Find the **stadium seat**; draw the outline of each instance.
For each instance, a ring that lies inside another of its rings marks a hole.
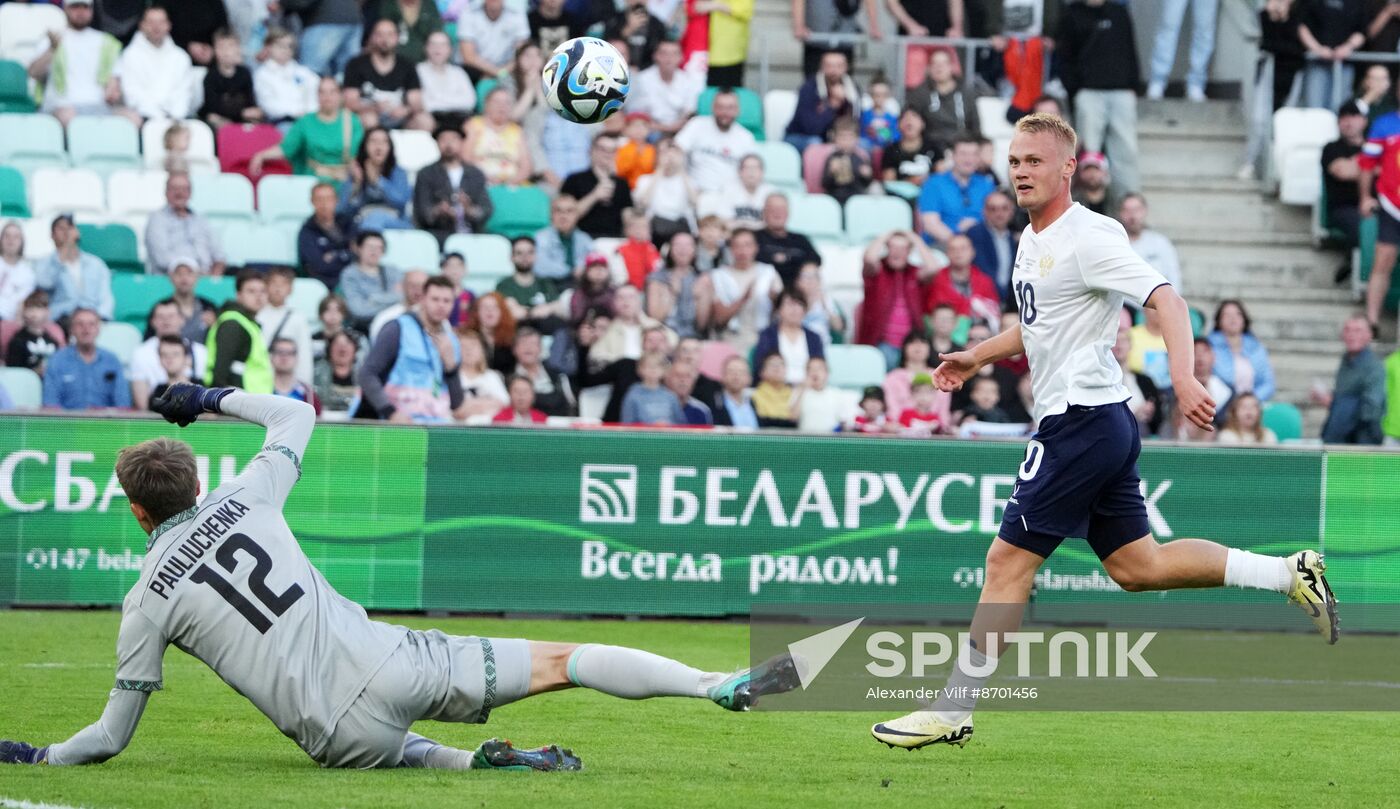
[[[51,218],[42,219],[32,218],[19,221],[24,238],[24,258],[32,260],[37,260],[54,253],[54,246],[51,235]]]
[[[763,109],[766,139],[770,141],[781,141],[785,135],[786,129],[796,111],[797,103],[797,91],[782,89],[775,89],[767,91],[763,100]]]
[[[826,357],[829,368],[829,380],[833,387],[861,390],[868,386],[882,384],[887,371],[883,354],[875,346],[861,345],[832,345],[826,348]]]
[[[101,116],[79,116],[73,119],[67,129],[69,157],[75,167],[89,169],[105,176],[121,168],[133,169],[141,167],[140,143],[137,128],[127,119],[121,116],[105,115]]]
[[[992,139],[993,151],[993,159],[991,167],[999,183],[1004,185],[1008,184],[1009,161],[1009,150],[1011,142],[1011,136],[1007,135]]]
[[[46,114],[0,113],[0,132],[5,133],[0,139],[0,164],[8,165],[27,174],[40,167],[67,167],[70,161],[65,150],[63,129],[56,118]],[[6,3],[0,9],[14,4]]]
[[[127,322],[113,321],[102,324],[97,340],[98,347],[112,352],[121,362],[124,368],[129,366],[133,354],[143,341],[144,320],[141,329]]]
[[[304,315],[314,331],[320,329],[318,309],[321,301],[330,293],[324,283],[319,280],[310,278],[295,278],[292,291],[287,300],[287,305],[292,309]]]
[[[215,140],[213,131],[206,123],[197,119],[188,119],[179,122],[190,131],[190,142],[187,157],[191,172],[221,170],[215,152]],[[175,122],[169,119],[151,119],[141,127],[141,141],[145,167],[154,170],[163,170],[166,153],[164,142],[165,133]]]
[[[1263,426],[1273,431],[1281,442],[1297,440],[1303,436],[1303,416],[1296,406],[1285,402],[1269,402],[1264,405],[1262,415],[1262,422]]]
[[[430,133],[419,130],[391,130],[390,136],[398,166],[412,174],[437,161],[441,156],[435,140]]]
[[[269,264],[296,267],[298,263],[295,239],[288,237],[286,231],[276,226],[258,224],[251,222],[230,222],[220,235],[230,265],[239,267],[255,264]]]
[[[34,58],[49,31],[61,31],[67,27],[66,17],[60,6],[46,3],[22,3],[10,2],[0,4],[0,58],[26,63]]]
[[[253,179],[249,170],[249,163],[253,155],[266,148],[281,143],[282,134],[276,127],[266,124],[228,124],[218,130],[215,137],[220,169],[226,173],[235,173]],[[284,160],[266,161],[262,167],[262,174],[292,174],[291,164]]]
[[[40,168],[36,170],[30,179],[31,207],[36,218],[47,219],[61,212],[102,214],[106,212],[105,195],[102,178],[95,172],[85,169]]]
[[[601,421],[605,413],[612,391],[612,385],[597,385],[581,389],[578,394],[578,402],[579,418],[584,419],[589,419]]]
[[[13,61],[5,60],[0,62],[0,112],[31,113],[35,111],[36,106],[29,92],[29,80],[23,64]]]
[[[1288,153],[1297,147],[1311,147],[1318,150],[1338,137],[1337,117],[1332,110],[1313,108],[1284,107],[1274,112],[1272,157],[1275,177],[1279,177],[1284,168]]]
[[[128,226],[120,223],[104,224],[79,223],[79,227],[82,249],[102,259],[114,273],[142,273],[145,268],[139,253],[137,234]]]
[[[984,96],[976,99],[976,104],[980,125],[981,134],[986,138],[994,140],[999,137],[1010,138],[1014,131],[1012,124],[1007,120],[1007,114],[1009,107],[1009,100],[994,96]]]
[[[514,271],[511,254],[511,242],[504,237],[493,234],[455,234],[447,239],[443,249],[444,253],[458,252],[465,257],[467,265],[467,277],[488,282],[493,289],[496,281],[512,275]]]
[[[436,238],[428,232],[419,230],[387,230],[383,232],[385,238],[386,246],[383,263],[404,270],[418,269],[434,273],[439,263],[439,247]]]
[[[108,212],[115,215],[128,214],[148,215],[165,207],[165,188],[168,176],[165,171],[145,171],[119,170],[111,174],[107,179]]]
[[[842,223],[842,211],[840,205],[834,198],[819,194],[798,194],[789,195],[790,207],[789,228],[795,232],[801,233],[814,241],[822,240],[845,243],[846,237]]]
[[[257,185],[258,214],[262,222],[269,224],[281,222],[295,222],[298,226],[312,214],[311,191],[318,181],[316,177],[293,175],[271,175],[262,178]]]
[[[173,294],[173,286],[166,276],[125,273],[112,274],[112,290],[115,303],[113,320],[132,325],[144,332],[149,312],[155,304]]]
[[[482,78],[476,84],[474,88],[476,93],[478,112],[484,111],[484,106],[486,98],[494,88],[498,87],[499,81],[493,78]]]
[[[864,290],[863,269],[863,247],[848,246],[824,242],[817,245],[821,258],[822,276],[824,285],[828,290],[847,289]]]
[[[711,379],[720,379],[723,375],[723,368],[728,359],[735,356],[739,356],[739,352],[730,344],[722,341],[707,341],[702,344],[699,366],[700,372]]]
[[[875,237],[892,229],[913,230],[913,213],[908,203],[901,198],[888,196],[856,195],[847,200],[844,208],[846,233],[852,245],[864,246]]]
[[[193,186],[189,208],[209,220],[241,221],[250,222],[254,219],[254,199],[253,186],[247,177],[237,174],[202,174],[191,177]]]
[[[1354,275],[1357,284],[1364,289],[1372,271],[1378,227],[1377,219],[1373,216],[1365,218],[1361,221],[1360,232],[1359,264]],[[1400,282],[1392,282],[1384,304],[1386,309],[1393,312],[1400,308]],[[1393,273],[1392,278],[1400,278]],[[1396,266],[1400,266],[1399,260]]]
[[[802,158],[795,148],[779,139],[756,144],[755,152],[763,159],[765,166],[765,178],[768,183],[782,190],[791,191],[805,190],[802,175]]]
[[[29,218],[31,212],[29,207],[24,176],[17,170],[8,166],[0,166],[0,216]]]
[[[17,410],[38,410],[42,405],[42,380],[35,372],[27,368],[13,367],[0,367],[0,388],[6,392]],[[0,6],[1,10],[6,6]]]
[[[236,295],[235,278],[229,275],[220,277],[204,276],[197,281],[195,291],[196,295],[207,299],[216,305],[221,306]]]
[[[764,126],[764,102],[755,92],[744,87],[735,87],[734,91],[738,97],[740,108],[737,122],[752,133],[757,140],[764,141],[766,137]],[[697,111],[699,115],[710,115],[714,97],[718,94],[719,88],[709,87],[703,91],[698,100]]]
[[[1287,152],[1280,167],[1279,200],[1286,204],[1300,206],[1312,206],[1318,200],[1323,183],[1321,161],[1321,147],[1307,146],[1297,146]]]
[[[824,193],[821,181],[826,160],[834,150],[834,145],[825,143],[817,143],[808,147],[802,154],[802,171],[806,189],[809,193],[816,194]]]
[[[522,235],[530,235],[549,224],[549,198],[543,190],[533,186],[514,187],[498,185],[487,188],[495,210],[486,225],[488,232],[511,238]]]

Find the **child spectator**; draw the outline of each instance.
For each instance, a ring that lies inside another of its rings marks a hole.
[[[900,112],[900,106],[897,100],[893,98],[890,83],[881,75],[874,79],[869,86],[868,92],[862,99],[862,111],[860,115],[860,146],[864,149],[871,152],[876,148],[884,149],[895,141]]]
[[[978,376],[971,381],[971,403],[963,410],[959,424],[967,424],[970,420],[990,423],[1013,423],[1007,413],[1000,405],[1000,384],[991,377]]]
[[[214,63],[206,73],[203,83],[204,100],[197,116],[216,130],[229,123],[255,123],[264,120],[264,113],[256,102],[253,75],[243,63],[242,47],[237,35],[229,29],[221,28],[213,34]]]
[[[296,119],[316,111],[319,79],[314,72],[294,60],[295,37],[286,30],[274,28],[268,32],[265,47],[268,58],[259,65],[253,76],[253,85],[258,105],[266,115],[268,122],[276,125],[285,132]]]
[[[499,372],[488,367],[485,343],[480,333],[470,329],[458,329],[458,335],[462,353],[462,361],[459,372],[463,395],[463,402],[453,414],[458,420],[465,420],[477,416],[485,416],[497,413],[509,404],[509,395]]]
[[[781,354],[774,352],[764,356],[759,362],[759,382],[754,391],[752,399],[753,405],[760,427],[773,427],[792,428],[797,426],[792,410],[793,388],[786,381],[786,364]]]
[[[637,364],[637,373],[640,380],[629,388],[623,402],[621,420],[624,424],[670,425],[686,424],[687,420],[676,395],[661,384],[671,364],[663,354],[649,353],[642,356]]]
[[[887,420],[883,390],[877,386],[869,386],[864,389],[859,405],[861,410],[845,427],[845,431],[874,434],[894,432],[897,425]]]
[[[645,214],[635,208],[627,208],[622,211],[625,241],[616,249],[624,263],[627,273],[628,283],[640,289],[645,288],[647,278],[657,267],[661,255],[652,240],[651,224]]]
[[[182,123],[174,122],[164,132],[162,138],[165,155],[162,168],[167,172],[188,173],[190,168],[189,163],[188,152],[191,142],[190,130]]]
[[[26,297],[21,307],[21,328],[11,336],[5,354],[5,365],[10,367],[27,368],[42,376],[47,359],[66,344],[62,330],[50,318],[50,303],[48,293],[42,290],[35,290]]]
[[[508,389],[510,404],[498,412],[492,419],[492,423],[522,426],[545,424],[547,415],[534,407],[535,399],[534,385],[529,378],[521,375],[513,375],[510,379]]]
[[[695,268],[702,272],[707,272],[728,263],[727,250],[727,235],[724,221],[718,216],[711,215],[701,218],[698,227],[699,236],[696,249]]]
[[[1226,424],[1216,440],[1223,444],[1278,444],[1279,440],[1275,432],[1262,424],[1262,408],[1259,398],[1253,393],[1238,394],[1230,401]]]
[[[191,376],[192,358],[189,348],[179,335],[165,335],[159,339],[157,347],[159,364],[168,380],[155,385],[149,398],[152,401],[164,394],[171,385],[192,382]]]
[[[953,334],[958,324],[958,316],[952,305],[948,303],[939,303],[933,309],[929,319],[931,335],[932,357],[942,353],[950,353],[961,348],[953,339]]]
[[[939,412],[936,408],[936,390],[929,374],[922,373],[913,377],[912,390],[912,406],[904,410],[899,417],[899,422],[903,429],[904,434],[923,437],[945,432],[948,425],[945,414]]]
[[[875,178],[869,157],[859,146],[857,124],[852,118],[841,118],[833,126],[834,151],[827,157],[822,176],[822,187],[825,192],[843,204],[851,197],[865,192]]]
[[[655,172],[657,158],[657,148],[649,142],[650,130],[650,118],[646,113],[634,112],[626,115],[623,131],[623,140],[618,149],[616,157],[616,175],[627,182],[628,187],[635,190],[639,177]]]
[[[799,431],[809,433],[831,433],[838,429],[842,421],[843,399],[838,391],[827,386],[829,371],[826,361],[821,357],[812,357],[807,361],[805,378],[793,397],[792,410],[797,419]]]
[[[454,328],[462,325],[475,297],[474,293],[464,287],[464,280],[467,274],[467,267],[465,258],[461,253],[453,252],[444,255],[440,262],[440,274],[451,282],[456,293],[449,321]]]

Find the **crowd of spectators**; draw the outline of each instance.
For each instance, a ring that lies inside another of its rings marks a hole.
[[[93,342],[101,322],[114,317],[109,268],[81,247],[72,215],[52,220],[53,253],[26,263],[20,227],[0,232],[0,319],[6,320],[5,360],[43,374],[45,405],[70,408],[146,406],[163,384],[187,378],[302,398],[324,413],[395,421],[532,423],[578,413],[581,396],[602,396],[607,422],[970,435],[1026,432],[1032,409],[1024,356],[999,363],[954,395],[932,387],[936,354],[975,345],[1016,321],[1009,279],[1024,218],[998,180],[992,143],[982,135],[977,98],[1000,92],[1011,98],[1010,117],[1042,110],[1073,118],[1083,140],[1074,198],[1088,208],[1118,217],[1137,253],[1181,289],[1180,264],[1170,238],[1148,227],[1148,202],[1139,191],[1136,129],[1139,70],[1131,5],[1113,0],[1071,2],[884,1],[902,35],[988,38],[975,61],[948,47],[909,45],[907,75],[857,84],[851,47],[821,37],[862,30],[880,39],[876,1],[793,0],[793,33],[804,42],[804,77],[784,140],[800,152],[821,150],[820,188],[839,202],[871,193],[908,200],[916,227],[879,234],[863,251],[861,302],[842,306],[826,287],[821,252],[773,185],[731,87],[742,85],[753,0],[584,2],[540,0],[522,12],[500,0],[321,0],[317,3],[155,4],[124,22],[94,12],[91,0],[67,0],[67,30],[54,33],[27,67],[42,89],[42,107],[66,125],[79,115],[118,114],[134,120],[199,118],[212,125],[271,124],[282,136],[248,161],[254,179],[285,159],[293,172],[318,178],[297,241],[298,266],[238,269],[235,297],[220,307],[194,293],[198,278],[233,272],[216,230],[192,205],[187,131],[177,123],[166,133],[167,203],[145,225],[147,273],[169,276],[176,293],[151,311],[145,341],[126,368]],[[1197,341],[1197,371],[1217,395],[1221,433],[1192,434],[1174,414],[1162,338],[1153,312],[1126,311],[1114,355],[1122,365],[1144,436],[1262,442],[1261,405],[1274,395],[1273,370],[1241,302],[1225,301]],[[548,226],[511,240],[512,273],[490,290],[468,289],[473,255],[444,254],[439,266],[395,266],[385,261],[386,230],[421,228],[444,245],[455,234],[482,232],[493,213],[492,186],[543,187],[551,197]],[[535,76],[556,44],[584,32],[604,36],[630,58],[634,85],[625,113],[588,128],[550,113]],[[889,368],[884,383],[845,397],[829,383],[828,348],[840,342],[874,346]],[[1193,2],[1187,98],[1204,99],[1216,1]],[[1163,96],[1187,2],[1166,4],[1146,81],[1149,99]],[[1299,15],[1296,34],[1311,52],[1341,58],[1361,44],[1337,18]],[[440,159],[414,173],[399,164],[391,131],[431,131]],[[314,329],[287,303],[295,277],[317,278],[330,290]],[[1360,131],[1343,115],[1345,149],[1332,155],[1337,183],[1359,176]],[[1390,100],[1370,88],[1347,114],[1381,115]],[[1358,376],[1378,366],[1347,345]],[[698,103],[706,85],[719,89],[702,115]]]

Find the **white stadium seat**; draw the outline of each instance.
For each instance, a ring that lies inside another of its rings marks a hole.
[[[125,368],[129,366],[132,356],[143,340],[142,333],[136,327],[124,322],[103,322],[97,340],[97,346],[114,353]]]
[[[832,345],[826,348],[826,358],[828,363],[830,384],[834,387],[859,390],[869,386],[882,384],[887,371],[883,354],[875,346],[861,345]]]
[[[23,234],[24,242],[24,257],[31,260],[36,260],[47,256],[55,252],[51,234],[51,218],[32,218],[25,220],[18,220]]]
[[[266,175],[259,182],[257,188],[258,213],[262,221],[269,224],[286,221],[294,222],[300,225],[312,214],[311,191],[319,180],[313,176],[287,175]]]
[[[988,96],[976,98],[976,105],[980,123],[981,132],[983,136],[993,140],[999,137],[1010,137],[1014,132],[1013,126],[1008,121],[1006,116],[1009,108],[1009,101],[995,96]]]
[[[846,237],[842,222],[842,210],[840,205],[834,198],[821,194],[792,193],[788,195],[790,203],[790,229],[803,234],[813,241],[822,240],[845,242]]]
[[[1283,107],[1273,114],[1273,149],[1272,154],[1275,177],[1280,176],[1289,153],[1296,147],[1314,147],[1318,150],[1338,137],[1337,117],[1332,111],[1324,109]]]
[[[913,210],[908,201],[896,196],[878,196],[861,194],[849,198],[845,205],[845,228],[851,244],[863,247],[870,241],[879,235],[893,229],[909,230],[913,228]]]
[[[108,176],[107,184],[108,212],[115,215],[126,214],[140,214],[147,215],[165,207],[165,188],[168,176],[165,171],[147,171],[119,170]]]
[[[314,331],[320,328],[318,311],[320,302],[330,293],[324,283],[319,280],[311,278],[295,278],[293,285],[293,290],[287,301],[287,305],[294,310],[304,315]]]
[[[199,174],[192,177],[193,190],[189,208],[209,220],[241,221],[250,222],[254,219],[254,193],[252,183],[245,177],[238,174]]]
[[[435,141],[430,133],[419,130],[394,130],[389,133],[397,165],[409,173],[415,173],[440,159],[440,152]]]
[[[274,264],[294,267],[298,264],[295,237],[288,235],[287,231],[279,226],[237,221],[230,221],[220,234],[229,264],[235,266],[243,266],[249,264]]]
[[[447,239],[443,249],[444,253],[458,252],[465,258],[468,278],[476,278],[489,285],[493,290],[497,281],[513,274],[514,270],[511,254],[511,241],[502,236],[493,234],[454,234]]]
[[[822,261],[822,277],[825,288],[829,291],[841,289],[852,289],[863,290],[863,258],[864,248],[824,242],[817,245]]]
[[[405,271],[414,269],[435,272],[439,263],[439,247],[436,238],[430,233],[420,230],[394,229],[383,231],[386,247],[383,263]]]
[[[17,410],[38,410],[42,404],[42,380],[35,372],[27,368],[13,367],[0,367],[0,386],[8,395]]]
[[[764,161],[766,182],[780,189],[791,191],[800,191],[804,189],[804,182],[802,176],[801,155],[790,145],[778,139],[755,143],[755,151]]]
[[[1279,165],[1280,189],[1280,201],[1286,204],[1301,206],[1312,206],[1318,203],[1322,190],[1321,149],[1308,146],[1300,146],[1292,149],[1285,155],[1283,163]]]
[[[31,210],[36,218],[49,219],[61,212],[100,214],[106,212],[105,195],[102,178],[94,171],[87,169],[69,169],[41,168],[35,170],[30,182],[32,190]]]
[[[62,7],[45,3],[10,3],[0,4],[0,59],[12,60],[27,65],[34,57],[49,31],[62,31],[68,26]]]
[[[765,94],[763,104],[765,137],[767,141],[776,141],[781,142],[784,134],[797,108],[797,94],[794,90],[775,89],[769,91]]]

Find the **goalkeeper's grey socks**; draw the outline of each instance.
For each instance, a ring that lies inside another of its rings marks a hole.
[[[979,692],[995,669],[995,661],[989,664],[986,655],[974,646],[969,645],[958,656],[955,667],[943,689],[931,708],[942,720],[954,725],[959,725],[967,721],[975,708]]]
[[[1286,558],[1267,556],[1233,548],[1228,548],[1224,579],[1225,586],[1270,590],[1287,594],[1292,587],[1293,577]]]
[[[727,675],[720,673],[706,673],[677,661],[644,651],[608,645],[583,644],[573,652],[567,663],[568,678],[574,684],[626,699],[642,699],[661,696],[707,697],[709,689],[724,680]]]
[[[454,770],[466,770],[471,768],[474,752],[449,747],[422,736],[410,732],[406,734],[403,752],[404,765],[409,767]]]

